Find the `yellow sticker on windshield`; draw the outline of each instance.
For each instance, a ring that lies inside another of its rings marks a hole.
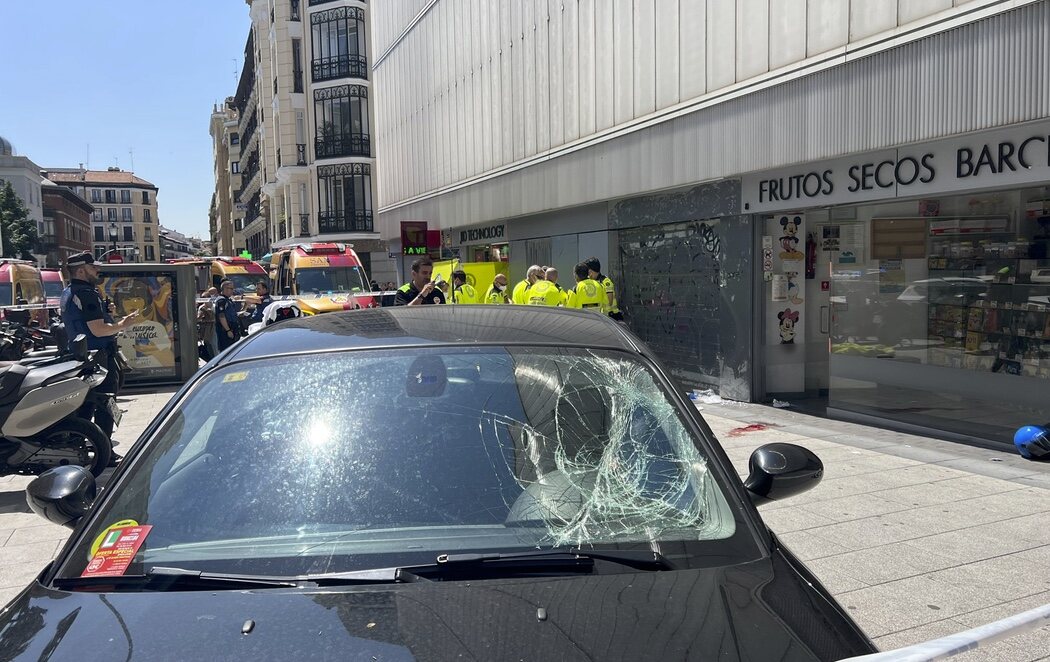
[[[238,382],[246,380],[248,376],[248,371],[243,371],[241,372],[236,372],[225,375],[223,379],[223,383]]]
[[[133,519],[125,519],[110,525],[95,538],[90,548],[88,559],[92,559],[95,556],[107,534],[116,529],[133,526],[138,526],[138,522]]]

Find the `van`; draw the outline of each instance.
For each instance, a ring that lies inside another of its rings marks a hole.
[[[44,327],[48,326],[48,316],[45,307],[46,299],[40,271],[33,262],[23,260],[3,259],[0,263],[0,306],[41,305],[40,309],[27,312],[17,311],[5,311],[3,317],[26,325],[29,320],[34,320]]]
[[[246,258],[221,256],[219,257],[193,258],[184,258],[168,260],[171,264],[194,264],[197,268],[197,287],[200,292],[210,287],[218,288],[223,280],[231,280],[234,284],[237,294],[254,293],[255,285],[260,281],[268,282],[269,278],[265,270],[258,264]]]
[[[60,305],[60,300],[64,290],[67,285],[60,269],[50,268],[45,268],[40,270],[44,293],[48,307],[57,309]]]
[[[272,253],[270,274],[273,286],[270,292],[277,298],[295,299],[304,313],[311,314],[378,306],[378,301],[370,295],[369,281],[361,262],[351,245],[339,243],[308,243],[286,248]]]

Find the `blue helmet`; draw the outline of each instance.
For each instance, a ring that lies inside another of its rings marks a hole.
[[[1026,426],[1017,430],[1014,436],[1014,443],[1020,453],[1024,458],[1033,460],[1044,459],[1050,459],[1050,428],[1043,426]]]

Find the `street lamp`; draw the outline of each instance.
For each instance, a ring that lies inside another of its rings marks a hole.
[[[115,222],[110,222],[109,227],[109,235],[112,242],[112,252],[116,254],[117,248],[118,229]]]

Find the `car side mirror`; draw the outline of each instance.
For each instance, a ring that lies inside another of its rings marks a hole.
[[[33,512],[53,523],[73,528],[90,509],[97,493],[97,488],[94,476],[86,468],[75,465],[65,465],[48,470],[32,481],[26,488],[27,503]]]
[[[75,359],[82,362],[86,362],[89,357],[86,334],[78,334],[74,339],[72,345],[72,351]]]
[[[756,505],[793,496],[813,488],[822,480],[824,470],[822,462],[812,451],[797,445],[785,443],[772,443],[761,446],[753,452],[749,460],[749,473],[744,485]]]

